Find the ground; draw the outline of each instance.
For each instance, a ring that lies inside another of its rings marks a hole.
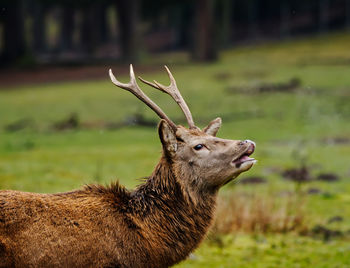
[[[221,194],[222,198],[237,194],[253,195],[277,205],[288,196],[302,195],[303,217],[307,231],[295,230],[284,234],[276,231],[264,232],[260,230],[216,233],[214,229],[201,247],[186,261],[178,267],[310,267],[349,267],[350,193],[349,170],[350,140],[350,56],[349,51],[350,35],[341,33],[331,35],[231,49],[223,52],[218,62],[209,65],[188,63],[185,55],[181,53],[169,54],[152,61],[150,69],[147,64],[135,65],[136,75],[142,75],[146,79],[167,83],[167,76],[161,64],[167,64],[172,71],[182,92],[190,107],[197,125],[202,127],[218,116],[222,116],[223,124],[218,136],[224,138],[253,140],[258,144],[254,155],[258,163],[253,169],[222,189]],[[158,120],[152,112],[129,93],[115,87],[107,77],[108,65],[77,69],[67,82],[61,68],[32,74],[20,71],[21,75],[11,76],[14,71],[8,71],[0,75],[0,188],[40,192],[54,192],[67,191],[92,182],[107,183],[117,179],[123,184],[131,188],[140,183],[139,179],[150,174],[160,156],[161,148],[155,125]],[[143,85],[145,90],[169,115],[176,123],[185,123],[180,111],[168,96]],[[298,169],[306,167],[312,180],[300,183],[284,179],[282,175],[286,169]],[[115,75],[123,81],[128,81],[126,66],[113,67]],[[263,177],[267,183],[255,184],[239,183],[249,176]],[[337,175],[338,180],[330,182],[315,179],[321,174]],[[327,231],[315,232],[317,226],[325,227],[329,232],[340,232],[342,235],[327,235]],[[91,79],[85,81],[84,72]],[[330,220],[339,217],[336,222]]]

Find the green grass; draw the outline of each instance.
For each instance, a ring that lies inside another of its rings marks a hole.
[[[335,183],[312,182],[302,188],[316,187],[327,193],[307,197],[306,207],[310,228],[316,224],[326,224],[330,217],[340,215],[345,219],[335,227],[345,231],[350,229],[350,169],[349,164],[350,144],[325,142],[334,138],[350,138],[350,68],[349,35],[339,33],[315,38],[232,49],[222,53],[219,61],[212,64],[182,64],[169,64],[180,88],[191,109],[196,122],[202,127],[217,116],[223,117],[223,126],[218,135],[223,138],[255,140],[257,144],[255,156],[259,161],[252,170],[241,176],[258,175],[268,178],[268,183],[260,186],[244,186],[239,184],[239,179],[224,188],[221,193],[230,194],[231,190],[256,192],[263,195],[274,193],[277,199],[280,192],[294,189],[294,184],[280,179],[280,170],[300,164],[301,159],[305,158],[314,175],[324,172],[336,173],[342,179]],[[153,120],[157,120],[154,113],[129,93],[114,87],[108,79],[106,66],[106,77],[104,81],[75,82],[25,86],[0,91],[0,188],[40,192],[56,192],[70,190],[92,182],[107,183],[117,179],[130,188],[140,183],[139,178],[149,175],[160,156],[161,147],[155,128],[127,127],[118,130],[86,129],[59,132],[53,131],[52,125],[76,112],[82,122],[95,122],[102,121],[121,122],[130,114],[140,113]],[[228,235],[222,248],[211,241],[206,241],[195,253],[194,258],[183,263],[179,267],[309,267],[349,267],[349,248],[347,239],[337,239],[328,243],[306,237],[299,237],[294,234],[282,235],[267,235],[262,241],[246,234],[240,234],[234,237]],[[250,94],[232,92],[232,87],[249,87],[263,83],[283,83],[294,77],[300,78],[303,87],[295,92]],[[183,118],[178,108],[169,97],[150,88],[142,87],[176,122],[183,122]],[[26,118],[32,120],[34,126],[15,132],[5,131],[7,125]],[[167,83],[167,76],[160,63],[160,71],[143,75],[147,79]],[[175,61],[179,54],[171,54],[152,60],[167,63]],[[115,75],[123,81],[127,81],[128,77]],[[135,71],[139,75],[136,64]]]
[[[214,244],[210,241],[206,243],[193,255],[185,262],[176,267],[244,267],[248,268],[255,267],[310,267],[345,267],[349,267],[350,263],[349,252],[349,241],[343,241],[339,240],[325,243],[320,240],[290,235],[270,235],[266,237],[262,236],[250,236],[239,234],[238,235],[225,237],[223,244],[218,245]]]

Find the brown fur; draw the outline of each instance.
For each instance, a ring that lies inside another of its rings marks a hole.
[[[59,194],[37,194],[12,191],[0,191],[0,267],[46,266],[81,267],[167,267],[185,258],[201,241],[211,222],[215,201],[214,197],[203,198],[195,205],[182,191],[167,162],[162,158],[152,175],[145,184],[139,187],[134,192],[129,192],[119,185],[115,184],[107,188],[93,185],[87,186],[82,190]]]
[[[214,137],[221,122],[217,120],[205,129],[208,133],[198,130],[189,130],[179,126],[176,134],[163,119],[158,129],[163,146],[163,156],[146,182],[131,192],[116,183],[108,187],[97,185],[88,185],[83,189],[65,193],[51,194],[39,194],[14,191],[0,191],[0,267],[168,267],[186,258],[202,241],[212,221],[218,188],[233,179],[240,173],[250,168],[253,164],[245,165],[237,169],[234,164],[230,167],[230,163],[249,148],[250,142],[225,140]],[[199,142],[205,144],[206,151],[193,149],[194,144]]]

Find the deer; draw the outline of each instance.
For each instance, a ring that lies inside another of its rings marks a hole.
[[[175,80],[169,69],[165,66],[170,82],[170,86],[164,86],[156,81],[150,82],[139,77],[140,81],[171,96],[184,113],[188,126],[176,125],[138,86],[132,66],[130,64],[130,83],[120,83],[110,69],[109,74],[114,85],[130,92],[153,110],[160,118],[158,132],[162,148],[160,160],[149,177],[140,185],[133,190],[128,190],[117,182],[105,186],[93,184],[86,185],[80,189],[62,193],[46,194],[33,193],[11,190],[0,190],[0,267],[169,267],[187,258],[199,245],[205,237],[213,221],[219,189],[253,166],[257,160],[250,157],[256,146],[254,142],[249,140],[231,140],[215,137],[223,121],[218,117],[202,129],[195,125],[190,111],[178,88]]]

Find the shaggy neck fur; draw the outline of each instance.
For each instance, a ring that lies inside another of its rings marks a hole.
[[[0,191],[0,267],[45,267],[49,266],[68,267],[168,267],[186,258],[199,244],[203,239],[211,223],[215,205],[216,194],[210,193],[197,193],[185,184],[193,178],[175,175],[183,173],[163,157],[147,181],[131,193],[117,183],[109,187],[97,185],[88,185],[84,189],[65,193],[53,194],[40,194],[12,191]]]
[[[188,181],[188,178],[180,178],[175,176],[172,166],[165,157],[162,157],[152,174],[146,182],[131,193],[128,209],[128,213],[136,226],[142,226],[143,230],[141,234],[146,235],[145,239],[149,242],[150,250],[154,253],[150,255],[159,258],[153,262],[160,264],[159,267],[171,265],[178,262],[188,256],[199,244],[205,236],[212,221],[213,214],[215,207],[216,194],[199,195],[185,189],[184,181]]]

